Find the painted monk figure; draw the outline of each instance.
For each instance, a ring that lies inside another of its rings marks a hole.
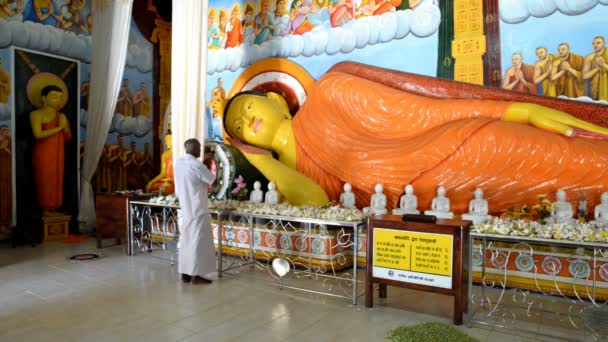
[[[458,93],[463,89],[485,96],[482,88],[351,63],[341,63],[335,66],[308,89],[306,102],[292,119],[286,100],[276,93],[241,92],[222,105],[228,142],[239,149],[248,161],[275,184],[286,200],[293,204],[326,205],[330,199],[337,202],[344,183],[351,183],[361,206],[368,206],[373,185],[382,179],[389,203],[395,207],[405,183],[419,189],[419,203],[422,208],[430,206],[436,184],[443,184],[453,195],[451,201],[454,212],[465,212],[468,208],[470,193],[478,184],[484,184],[488,199],[497,210],[516,205],[536,203],[538,195],[566,186],[575,193],[584,191],[591,202],[597,202],[608,178],[608,141],[576,136],[581,132],[595,134],[599,137],[608,137],[608,128],[597,126],[560,111],[535,104],[514,101],[466,98]],[[513,96],[507,92],[499,92],[503,99]],[[581,172],[581,163],[584,159],[585,172]],[[573,103],[571,108],[586,105]]]
[[[594,52],[586,57],[583,72],[583,78],[590,81],[590,89],[591,97],[595,100],[603,100],[608,101],[608,50],[605,46],[605,37],[601,36],[598,36],[593,39],[593,44]]]
[[[119,113],[126,117],[129,116],[129,117],[133,115],[133,96],[131,91],[129,88],[129,80],[124,78],[118,97],[117,104],[115,109],[115,113]]]
[[[503,84],[503,88],[505,89],[532,94],[537,94],[537,87],[534,81],[534,67],[523,63],[523,58],[521,53],[517,52],[512,54],[512,66],[506,71]]]
[[[584,62],[584,58],[581,56],[570,52],[570,46],[566,43],[561,43],[558,47],[559,58],[554,61],[552,69],[551,80],[555,81],[556,87],[556,96],[565,96],[571,98],[577,98],[586,95],[586,86],[585,81],[582,76],[582,71]]]
[[[538,58],[534,65],[534,83],[540,86],[543,96],[556,97],[555,81],[551,80],[551,73],[553,65],[554,56],[549,55],[546,47],[542,46],[536,49],[536,54]]]
[[[149,117],[151,113],[151,99],[147,91],[147,85],[145,82],[141,82],[139,89],[133,93],[133,112],[134,116],[142,116]]]
[[[59,112],[66,103],[66,96],[60,86],[50,85],[43,88],[40,94],[42,106],[30,113],[30,122],[34,137],[37,139],[33,150],[32,157],[38,203],[46,216],[63,205],[63,185],[64,179],[65,145],[72,137],[68,121],[65,115]]]

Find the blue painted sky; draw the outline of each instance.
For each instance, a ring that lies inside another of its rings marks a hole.
[[[522,52],[524,59],[524,63],[532,64],[536,61],[535,50],[537,46],[546,46],[550,53],[557,53],[557,46],[564,41],[569,44],[572,52],[585,56],[593,51],[591,43],[594,36],[602,35],[608,38],[608,6],[598,5],[585,14],[577,16],[568,16],[558,12],[544,18],[531,18],[519,24],[508,24],[501,21],[501,37],[503,74],[511,65],[511,54],[518,51]]]

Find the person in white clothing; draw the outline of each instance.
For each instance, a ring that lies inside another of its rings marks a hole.
[[[175,191],[180,203],[181,221],[179,225],[180,235],[180,243],[178,263],[178,271],[181,275],[182,281],[200,284],[207,284],[213,282],[205,276],[216,271],[216,261],[208,208],[208,185],[215,181],[215,175],[198,159],[201,154],[201,143],[195,139],[190,139],[185,142],[186,155],[175,161],[174,169]]]

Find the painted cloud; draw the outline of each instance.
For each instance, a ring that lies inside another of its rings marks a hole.
[[[510,24],[521,23],[531,17],[542,18],[550,15],[557,11],[567,15],[580,15],[592,9],[599,4],[602,5],[608,5],[608,0],[500,0],[500,16],[503,21]]]

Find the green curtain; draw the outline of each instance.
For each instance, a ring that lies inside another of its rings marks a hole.
[[[453,1],[449,0],[443,0],[439,2],[440,11],[442,17],[439,29],[439,47],[437,65],[437,77],[452,80],[454,79],[454,59],[452,56],[452,42],[454,38],[454,8]]]

